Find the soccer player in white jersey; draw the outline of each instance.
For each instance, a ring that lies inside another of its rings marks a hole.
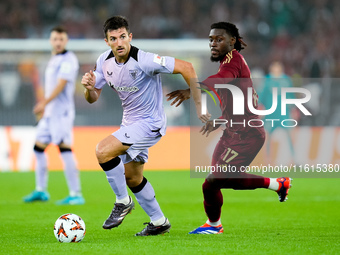
[[[102,91],[103,86],[107,84],[118,94],[122,102],[123,112],[123,117],[120,129],[99,142],[96,148],[96,154],[99,164],[105,172],[109,183],[116,196],[114,207],[109,217],[103,224],[103,229],[109,229],[119,226],[125,217],[134,207],[134,203],[127,190],[126,184],[134,194],[138,202],[151,219],[144,229],[135,236],[157,235],[169,232],[171,226],[168,219],[164,215],[156,199],[154,190],[150,183],[143,175],[144,164],[148,159],[148,148],[157,143],[165,133],[166,127],[166,119],[162,103],[163,99],[160,73],[180,73],[190,87],[190,79],[198,79],[191,63],[170,57],[160,56],[156,54],[145,52],[131,45],[132,35],[129,30],[128,22],[124,17],[115,16],[108,19],[104,24],[105,43],[111,48],[99,56],[94,70],[85,74],[82,79],[82,83],[85,88],[85,98],[90,103],[97,101]],[[209,116],[198,114],[202,121],[207,121]],[[192,97],[200,98],[199,92]]]
[[[24,198],[24,202],[45,201],[49,200],[49,194],[47,191],[47,182],[48,178],[47,161],[45,150],[50,143],[56,144],[59,148],[64,165],[64,170],[69,190],[69,196],[57,202],[57,204],[68,204],[72,205],[77,204],[84,204],[85,201],[81,193],[80,179],[74,156],[71,148],[73,136],[72,132],[75,113],[74,99],[75,83],[79,68],[79,64],[76,55],[72,52],[65,49],[68,39],[67,33],[65,29],[61,27],[56,27],[51,30],[50,41],[52,48],[52,55],[45,71],[45,95],[44,99],[37,103],[33,110],[39,120],[37,128],[37,133],[34,151],[36,158],[36,167],[35,171],[36,181],[36,186],[35,190]]]

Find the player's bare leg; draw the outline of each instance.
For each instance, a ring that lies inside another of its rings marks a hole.
[[[144,177],[143,178],[144,163],[140,162],[132,161],[130,162],[125,164],[125,172],[126,182],[129,188],[132,188],[137,186],[142,182]]]
[[[122,222],[128,213],[130,213],[134,207],[134,203],[131,198],[128,194],[126,185],[124,165],[119,156],[123,154],[130,146],[123,145],[115,136],[110,135],[101,141],[97,146],[96,151],[96,155],[99,163],[106,175],[109,183],[116,196],[116,201],[113,209],[111,213],[103,225],[103,229],[110,229],[119,226]]]
[[[156,235],[163,234],[170,231],[171,225],[161,210],[159,205],[155,197],[155,193],[153,187],[143,175],[144,163],[140,162],[132,161],[125,165],[125,171],[127,183],[129,187],[134,194],[138,202],[150,218],[150,222],[145,224],[148,224],[142,231],[136,234],[136,236],[141,236]]]
[[[107,162],[118,156],[123,154],[129,147],[130,146],[123,145],[115,136],[111,135],[109,135],[101,141],[98,144],[96,148],[96,154],[99,164],[102,164]]]

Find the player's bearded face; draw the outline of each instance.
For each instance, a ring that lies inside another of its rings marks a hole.
[[[209,45],[211,52],[211,58],[210,56],[211,61],[216,62],[223,60],[223,59],[227,53],[233,49],[233,44],[231,45],[230,41],[230,37],[226,32],[224,29],[213,29],[210,31],[209,38]]]
[[[68,41],[68,37],[66,33],[60,33],[56,31],[52,31],[50,37],[50,45],[51,43],[53,53],[56,54],[62,53],[65,49],[66,45]]]
[[[120,28],[116,30],[109,30],[107,33],[107,38],[105,38],[107,45],[111,48],[113,53],[115,57],[118,62],[124,62],[127,60],[130,49],[130,44],[132,37],[132,33],[130,33],[125,29],[127,28]]]

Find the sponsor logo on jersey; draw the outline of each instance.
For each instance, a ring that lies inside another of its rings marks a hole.
[[[135,86],[131,87],[123,86],[116,86],[110,82],[109,81],[109,86],[114,89],[118,92],[135,92],[139,91],[139,88]]]
[[[129,73],[133,80],[134,78],[134,81],[137,77],[138,70],[129,70]]]
[[[67,62],[63,62],[60,67],[60,72],[63,73],[68,74],[72,72],[72,68],[71,63]]]
[[[153,62],[154,62],[162,66],[165,66],[165,57],[162,57],[156,54],[154,56]]]

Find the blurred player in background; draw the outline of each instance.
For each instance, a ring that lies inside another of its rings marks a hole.
[[[36,143],[35,141],[34,151],[36,158],[36,167],[35,171],[36,181],[36,187],[34,191],[24,198],[24,202],[45,201],[49,200],[49,194],[47,190],[48,172],[46,155],[44,151],[50,143],[56,144],[59,148],[64,165],[64,171],[69,190],[69,196],[57,202],[58,205],[68,204],[72,205],[77,204],[84,204],[85,200],[82,196],[80,182],[79,172],[77,168],[75,158],[71,148],[73,137],[73,125],[75,114],[74,98],[75,84],[78,73],[79,65],[76,55],[72,52],[65,49],[68,39],[67,33],[65,29],[61,27],[56,27],[51,30],[50,41],[52,48],[52,56],[48,63],[45,73],[45,95],[44,99],[38,102],[33,109],[38,121]]]
[[[155,192],[149,181],[143,175],[144,164],[148,159],[148,148],[154,145],[165,135],[166,125],[166,118],[163,107],[163,98],[160,73],[180,73],[190,87],[190,78],[198,79],[195,71],[190,63],[170,57],[160,56],[156,54],[145,52],[131,45],[132,36],[130,32],[128,22],[124,17],[115,16],[108,19],[104,24],[105,43],[111,48],[99,56],[94,70],[85,74],[82,79],[82,83],[85,88],[85,98],[90,104],[98,100],[104,85],[108,84],[119,96],[122,102],[123,112],[123,117],[120,129],[99,142],[96,149],[96,154],[99,164],[105,172],[109,183],[116,196],[116,200],[112,212],[103,225],[104,230],[120,226],[126,215],[134,208],[134,203],[127,190],[126,184],[134,194],[138,202],[147,214],[151,220],[143,230],[135,235],[140,236],[157,235],[169,232],[171,226],[168,219],[164,215],[155,197]],[[200,92],[193,95],[199,105]],[[208,116],[197,114],[204,121],[208,120]]]
[[[229,121],[227,124],[222,136],[216,146],[213,155],[212,162],[212,166],[235,166],[238,171],[236,173],[218,172],[210,173],[203,184],[204,208],[208,218],[207,222],[203,225],[192,231],[188,234],[218,234],[223,233],[223,229],[220,218],[223,201],[221,189],[249,190],[259,188],[267,188],[278,193],[280,203],[286,200],[291,183],[291,178],[267,178],[246,173],[240,171],[241,167],[249,166],[262,147],[265,140],[265,133],[263,127],[250,127],[246,125],[235,125],[231,126]],[[252,88],[253,107],[257,108],[257,103],[258,97],[252,85],[250,75],[250,71],[243,57],[239,52],[246,46],[239,34],[237,27],[233,24],[226,22],[219,22],[211,25],[211,30],[209,36],[209,44],[211,51],[211,61],[220,62],[218,73],[209,77],[201,83],[209,89],[213,89],[215,84],[226,84],[231,83],[239,87],[247,100],[248,88]],[[217,92],[221,99],[221,108],[222,114],[221,118],[227,120],[232,120],[239,123],[244,119],[246,124],[251,119],[258,119],[259,117],[251,112],[245,103],[245,115],[233,115],[233,101],[231,93],[228,89],[218,89]],[[168,94],[168,100],[174,99],[177,100],[177,105],[184,101],[188,96],[188,90],[185,91],[175,91]],[[213,131],[219,128],[220,125],[213,126],[213,122],[209,120],[201,130],[202,134],[207,136]]]
[[[288,108],[285,116],[281,116],[281,88],[289,88],[293,86],[291,78],[285,74],[283,63],[276,61],[271,63],[269,67],[269,73],[265,76],[264,83],[262,87],[261,91],[259,91],[259,102],[263,105],[265,109],[270,109],[273,101],[272,96],[272,89],[277,88],[278,97],[278,101],[276,110],[271,114],[265,116],[266,119],[273,119],[278,120],[273,122],[269,121],[265,121],[265,125],[264,126],[267,132],[268,136],[266,147],[266,153],[268,158],[270,154],[270,149],[271,139],[272,135],[276,129],[280,129],[286,131],[287,139],[291,157],[294,158],[294,151],[293,144],[291,136],[291,128],[286,128],[281,126],[281,121],[285,119],[291,119],[293,114],[295,119],[296,119],[298,112],[293,110],[291,104],[287,105]],[[287,99],[294,99],[295,97],[293,93],[287,93],[286,96]]]

